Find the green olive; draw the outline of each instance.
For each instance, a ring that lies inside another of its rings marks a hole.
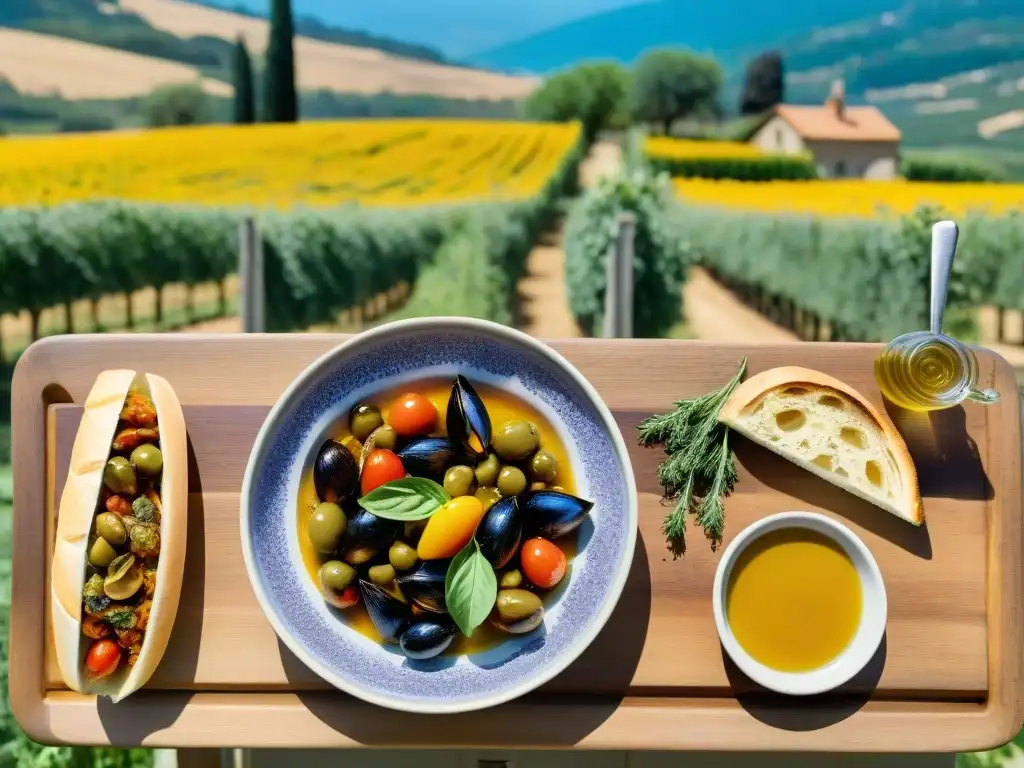
[[[514,589],[519,587],[522,582],[522,573],[517,569],[512,569],[502,574],[499,583],[499,588],[503,590],[506,589]]]
[[[525,474],[519,469],[513,466],[507,466],[502,468],[497,481],[497,489],[502,496],[507,498],[518,495],[526,489],[527,485]]]
[[[117,557],[117,553],[108,541],[102,536],[98,536],[90,547],[88,559],[90,564],[97,568],[106,568]]]
[[[160,474],[162,467],[162,454],[160,450],[157,446],[150,444],[143,444],[135,448],[131,453],[130,462],[139,473],[148,477],[154,477]]]
[[[475,491],[474,474],[473,469],[468,466],[462,465],[457,465],[448,469],[444,477],[443,485],[445,490],[453,497],[465,496],[470,495]]]
[[[396,574],[395,568],[389,564],[381,564],[369,568],[369,577],[372,582],[379,586],[388,586],[394,581]]]
[[[412,569],[418,561],[418,557],[416,549],[402,541],[397,541],[389,548],[389,561],[395,570],[402,571],[407,571]]]
[[[387,425],[379,427],[372,432],[372,436],[374,443],[374,447],[378,449],[393,450],[397,441],[397,434],[392,426]]]
[[[414,544],[418,541],[429,520],[428,518],[423,520],[410,521],[404,522],[403,531],[403,537],[410,542]]]
[[[541,491],[547,488],[546,484],[543,482],[532,482],[529,486],[529,491]]]
[[[497,489],[493,487],[480,487],[474,495],[481,503],[485,512],[502,497]]]
[[[339,505],[331,502],[323,502],[315,508],[308,525],[308,536],[315,549],[322,554],[328,554],[335,551],[347,525],[347,520],[345,514]]]
[[[119,547],[125,544],[127,540],[127,531],[123,522],[119,516],[113,513],[105,512],[97,516],[96,523],[96,530],[99,536],[106,540],[113,547]]]
[[[361,442],[365,441],[374,430],[383,425],[384,421],[379,409],[374,406],[366,404],[361,404],[352,409],[350,416],[350,430],[353,436]]]
[[[103,478],[104,483],[109,490],[116,494],[134,495],[137,487],[137,481],[135,471],[127,459],[121,456],[114,456],[109,459],[104,467]]]
[[[490,486],[494,486],[497,481],[497,477],[500,470],[500,463],[497,456],[492,453],[487,456],[474,470],[476,481],[479,487]]]
[[[507,462],[515,462],[524,459],[538,449],[540,438],[536,425],[522,420],[508,421],[492,437],[492,446],[500,459]]]
[[[522,589],[506,589],[498,592],[495,605],[499,617],[503,623],[511,625],[530,617],[543,609],[542,601],[536,594]]]
[[[346,551],[343,558],[346,563],[355,566],[363,565],[373,559],[377,554],[377,548],[366,546],[352,548]]]
[[[337,593],[341,593],[352,583],[356,576],[356,572],[354,568],[344,562],[333,560],[324,563],[321,567],[319,574],[322,590]]]
[[[557,472],[557,461],[554,456],[546,451],[538,450],[533,456],[530,462],[530,475],[533,480],[545,483],[552,483],[555,479]]]

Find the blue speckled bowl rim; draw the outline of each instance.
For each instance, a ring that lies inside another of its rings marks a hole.
[[[466,318],[439,317],[413,319],[386,324],[360,334],[326,353],[309,365],[289,386],[276,403],[259,431],[247,465],[242,488],[240,523],[243,557],[252,587],[264,613],[282,642],[313,671],[339,689],[377,705],[403,711],[422,713],[450,713],[470,711],[498,705],[531,691],[559,674],[587,648],[604,626],[618,602],[632,563],[637,533],[638,505],[634,476],[625,443],[609,410],[592,386],[566,359],[545,344],[511,328],[486,321]],[[405,337],[422,333],[492,337],[496,342],[520,349],[520,354],[534,354],[550,364],[548,374],[563,377],[587,398],[586,408],[593,410],[614,453],[624,486],[621,490],[622,509],[617,513],[624,521],[619,561],[605,588],[602,603],[588,618],[588,624],[536,672],[522,676],[514,683],[495,690],[458,698],[396,698],[385,691],[369,690],[358,682],[347,679],[311,655],[278,614],[279,609],[263,582],[264,577],[252,536],[251,503],[261,488],[256,479],[275,443],[275,432],[313,385],[329,374],[339,360],[358,355],[361,349],[398,341]]]

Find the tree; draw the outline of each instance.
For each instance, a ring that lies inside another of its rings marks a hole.
[[[747,67],[740,103],[740,112],[744,115],[760,114],[767,111],[784,100],[784,69],[782,57],[778,52],[771,51],[762,54],[753,59]]]
[[[675,120],[687,117],[718,114],[718,96],[723,80],[722,70],[714,59],[700,56],[688,51],[668,49],[653,50],[643,56],[635,67],[629,93],[632,115],[637,121],[660,124],[667,135]]]
[[[526,105],[527,115],[534,119],[556,121],[579,120],[582,124],[587,141],[593,141],[600,130],[616,126],[621,123],[625,105],[628,77],[624,69],[615,62],[592,62],[558,73],[547,79],[531,96]]]
[[[255,100],[251,60],[243,37],[240,35],[236,42],[233,59],[233,73],[235,93],[234,100],[234,122],[238,124],[250,124],[255,122]]]
[[[209,98],[198,84],[171,84],[155,88],[146,99],[142,109],[147,124],[154,127],[193,125],[207,123],[212,119],[212,106]]]
[[[265,89],[265,122],[296,122],[298,118],[298,101],[296,88],[293,40],[294,36],[294,26],[290,0],[272,0],[270,12],[270,29],[268,47],[266,53],[266,65],[264,81]]]

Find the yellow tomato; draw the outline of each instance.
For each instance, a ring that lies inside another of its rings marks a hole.
[[[473,496],[461,496],[451,500],[430,518],[421,536],[418,546],[418,555],[421,560],[443,559],[455,556],[472,538],[484,512],[481,502]]]

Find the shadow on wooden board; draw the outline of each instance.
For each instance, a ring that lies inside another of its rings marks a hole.
[[[723,647],[722,654],[727,676],[740,704],[750,715],[769,726],[790,731],[811,731],[831,726],[853,715],[868,702],[882,675],[887,653],[887,640],[884,633],[879,648],[865,667],[847,683],[834,691],[825,694],[803,697],[793,697],[777,694],[764,688],[748,678],[733,662]]]
[[[651,589],[649,561],[642,537],[638,537],[633,563],[621,598],[604,628],[588,649],[568,668],[536,693],[494,709],[444,716],[448,732],[464,734],[464,742],[450,745],[504,744],[525,738],[534,747],[571,747],[603,724],[615,711],[628,692],[645,643],[650,615]],[[414,746],[434,741],[431,732],[437,725],[437,716],[409,714],[366,705],[334,691],[301,693],[299,697],[307,708],[324,723],[353,740],[369,746],[394,747]],[[289,679],[307,680],[308,674],[303,664],[279,641],[282,662]],[[584,703],[589,706],[568,708],[563,705],[574,702]]]

